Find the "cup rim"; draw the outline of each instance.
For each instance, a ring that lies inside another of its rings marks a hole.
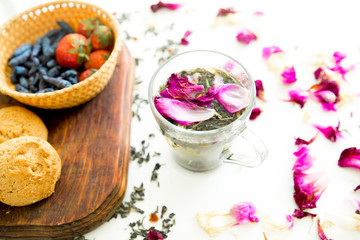
[[[245,67],[240,62],[226,54],[217,51],[211,50],[191,50],[185,52],[179,53],[165,61],[155,72],[152,76],[149,84],[148,91],[148,98],[151,110],[156,117],[161,120],[161,121],[166,127],[175,129],[179,132],[184,133],[188,135],[195,135],[197,136],[207,134],[207,135],[212,134],[216,134],[222,131],[231,130],[233,126],[243,121],[245,122],[248,119],[253,108],[256,96],[256,89],[255,84],[251,76]],[[220,128],[216,129],[201,131],[196,131],[189,129],[182,128],[173,124],[161,115],[155,107],[154,103],[153,94],[153,89],[154,81],[158,73],[170,62],[176,58],[181,57],[179,56],[186,55],[192,53],[196,53],[198,52],[207,52],[215,54],[224,56],[228,58],[241,66],[244,71],[247,75],[250,81],[251,85],[251,98],[249,104],[242,115],[237,119],[229,124]]]

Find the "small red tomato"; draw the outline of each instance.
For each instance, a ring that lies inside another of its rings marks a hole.
[[[58,44],[56,51],[56,60],[60,66],[70,68],[78,68],[89,58],[88,55],[90,52],[91,48],[89,44],[88,39],[82,35],[77,33],[73,33],[65,36]]]
[[[108,27],[104,25],[100,25],[95,28],[93,32],[90,36],[91,43],[92,47],[94,50],[105,49],[110,49],[112,46],[114,42],[114,38],[112,30]]]
[[[109,57],[110,56],[110,52],[106,50],[97,50],[89,54],[89,60],[88,60],[84,63],[84,67],[87,69],[100,69],[100,68],[106,61]]]
[[[95,69],[88,69],[83,72],[81,74],[78,80],[78,82],[80,82],[84,80],[92,75],[96,72],[98,71]]]

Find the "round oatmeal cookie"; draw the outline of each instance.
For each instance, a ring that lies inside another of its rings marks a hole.
[[[60,176],[61,168],[61,160],[56,150],[46,141],[37,137],[25,136],[23,137],[15,138],[7,141],[0,144],[0,201],[11,206],[22,206],[29,205],[48,197],[54,192],[55,185]]]
[[[35,136],[47,140],[48,135],[48,131],[45,125],[41,119],[34,113],[25,108],[17,106],[11,106],[9,107],[5,107],[0,109],[0,143],[17,137],[24,136]]]

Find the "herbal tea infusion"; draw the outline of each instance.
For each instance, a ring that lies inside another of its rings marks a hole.
[[[225,71],[215,68],[198,68],[190,70],[185,70],[178,73],[171,74],[167,81],[159,90],[159,96],[155,97],[154,104],[159,113],[165,118],[175,125],[188,129],[198,131],[203,131],[217,129],[227,125],[239,118],[249,104],[250,100],[250,93],[233,75]]]

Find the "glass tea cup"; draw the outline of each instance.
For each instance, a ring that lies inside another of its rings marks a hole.
[[[172,152],[178,164],[187,169],[194,171],[205,171],[213,169],[219,166],[224,162],[237,164],[248,167],[256,167],[260,165],[267,156],[267,148],[260,138],[247,128],[246,123],[250,115],[253,108],[256,95],[256,91],[255,84],[246,70],[241,64],[232,58],[224,54],[218,52],[205,50],[196,50],[178,54],[164,63],[153,75],[149,85],[148,95],[151,109],[162,133],[173,150]],[[204,68],[216,68],[227,72],[234,76],[250,93],[250,100],[249,104],[239,117],[234,121],[227,125],[213,130],[197,131],[180,127],[173,124],[162,116],[157,110],[154,104],[155,97],[159,95],[160,88],[165,85],[172,73],[178,73],[184,70],[191,70],[199,67]],[[245,141],[245,144],[238,143],[240,138]],[[250,148],[250,155],[248,153]]]

